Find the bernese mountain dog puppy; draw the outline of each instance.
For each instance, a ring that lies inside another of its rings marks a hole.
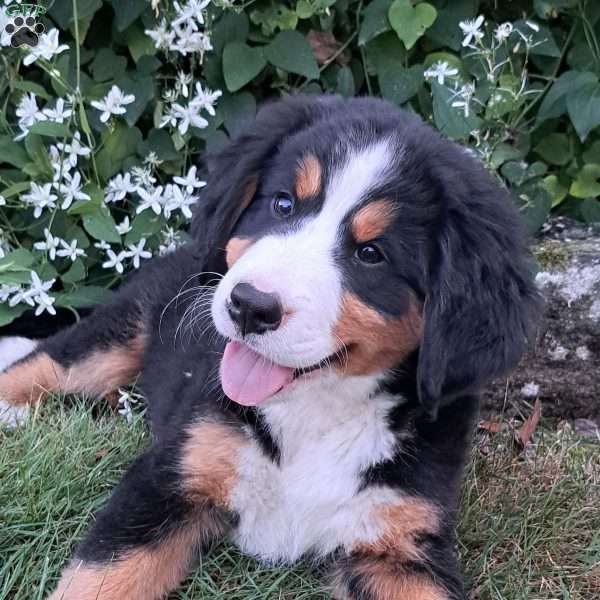
[[[225,538],[265,563],[292,563],[305,556],[329,563],[333,598],[359,600],[464,600],[466,596],[456,557],[454,531],[462,472],[478,410],[478,392],[485,383],[514,366],[530,339],[539,307],[524,231],[510,196],[464,149],[442,137],[411,114],[378,99],[297,96],[265,106],[249,129],[208,162],[209,182],[191,227],[193,241],[170,255],[153,261],[119,290],[111,304],[97,308],[90,317],[44,341],[0,376],[0,397],[14,405],[39,402],[52,393],[82,393],[99,397],[136,380],[147,398],[154,443],[130,467],[62,574],[52,600],[154,600],[173,590],[212,543]]]

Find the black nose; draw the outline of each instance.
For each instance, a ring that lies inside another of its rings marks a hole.
[[[263,292],[247,283],[239,283],[233,289],[230,296],[230,301],[227,307],[230,316],[240,329],[242,336],[252,333],[261,334],[278,328],[281,322],[283,314],[281,304],[277,295]]]

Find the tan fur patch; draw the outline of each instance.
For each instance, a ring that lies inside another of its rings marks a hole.
[[[231,238],[226,247],[226,263],[228,268],[231,268],[235,262],[236,262],[252,243],[252,240],[248,238],[241,238],[235,237]]]
[[[417,542],[417,536],[424,534],[436,534],[439,530],[439,519],[438,512],[432,504],[420,498],[412,497],[403,499],[399,504],[380,506],[374,510],[373,517],[378,523],[382,533],[378,539],[371,543],[358,545],[354,550],[373,556],[393,555],[395,559],[403,562],[410,561],[418,561],[423,558],[421,550]]]
[[[352,219],[351,228],[353,236],[356,242],[363,243],[376,239],[388,228],[392,221],[395,213],[395,208],[392,202],[388,200],[376,200],[365,205],[356,212]]]
[[[157,600],[176,587],[186,575],[190,567],[196,545],[204,536],[211,537],[222,532],[202,531],[202,523],[197,522],[167,539],[156,548],[132,551],[123,558],[104,565],[89,565],[82,563],[72,564],[64,571],[57,588],[48,600]]]
[[[346,356],[341,356],[342,362],[341,368],[347,375],[363,375],[391,368],[396,365],[406,356],[418,347],[421,336],[422,320],[416,305],[412,304],[407,314],[398,319],[388,319],[362,302],[353,293],[345,292],[342,297],[340,315],[334,328],[333,332],[337,339],[344,343],[349,350]]]
[[[320,163],[316,156],[309,154],[302,158],[296,171],[296,178],[295,189],[296,197],[301,200],[317,195],[321,188],[322,172],[322,168]]]
[[[139,335],[130,340],[126,346],[118,346],[105,350],[95,352],[81,361],[66,369],[45,353],[36,354],[31,358],[15,365],[0,375],[0,397],[11,404],[20,405],[39,402],[44,396],[54,393],[82,393],[97,397],[101,397],[122,385],[132,382],[141,368],[142,356],[146,341],[145,335]]]
[[[190,436],[185,445],[181,465],[181,470],[183,478],[183,485],[191,501],[211,499],[217,506],[228,508],[229,500],[229,494],[235,483],[237,477],[235,464],[237,455],[240,450],[247,442],[242,433],[229,426],[213,422],[200,422],[193,425],[188,431]]]

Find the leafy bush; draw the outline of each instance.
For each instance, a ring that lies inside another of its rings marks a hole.
[[[21,0],[2,0],[5,11],[0,17],[0,101],[0,326],[29,311],[54,313],[57,306],[75,310],[102,302],[128,269],[134,269],[153,255],[168,252],[183,241],[193,205],[202,201],[202,156],[241,132],[254,117],[258,103],[265,98],[293,92],[379,95],[420,114],[446,135],[467,145],[512,191],[533,232],[539,228],[551,210],[589,221],[600,221],[600,81],[600,3],[590,0],[541,0],[500,3],[466,0],[301,0],[285,2],[249,0],[241,6],[233,1],[185,0],[55,0],[40,19],[46,28],[37,46],[11,47],[16,12],[27,11]]]

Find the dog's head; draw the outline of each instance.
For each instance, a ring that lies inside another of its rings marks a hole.
[[[213,254],[208,268],[226,273],[215,291],[211,314],[218,331],[229,340],[221,366],[221,381],[228,397],[245,404],[258,404],[278,394],[281,389],[318,377],[373,377],[383,380],[411,356],[418,356],[417,387],[421,402],[434,414],[439,404],[477,387],[515,365],[527,345],[538,306],[521,225],[508,193],[458,146],[442,138],[416,118],[381,100],[295,97],[265,107],[251,130],[215,158],[202,208],[194,224],[195,235]]]

